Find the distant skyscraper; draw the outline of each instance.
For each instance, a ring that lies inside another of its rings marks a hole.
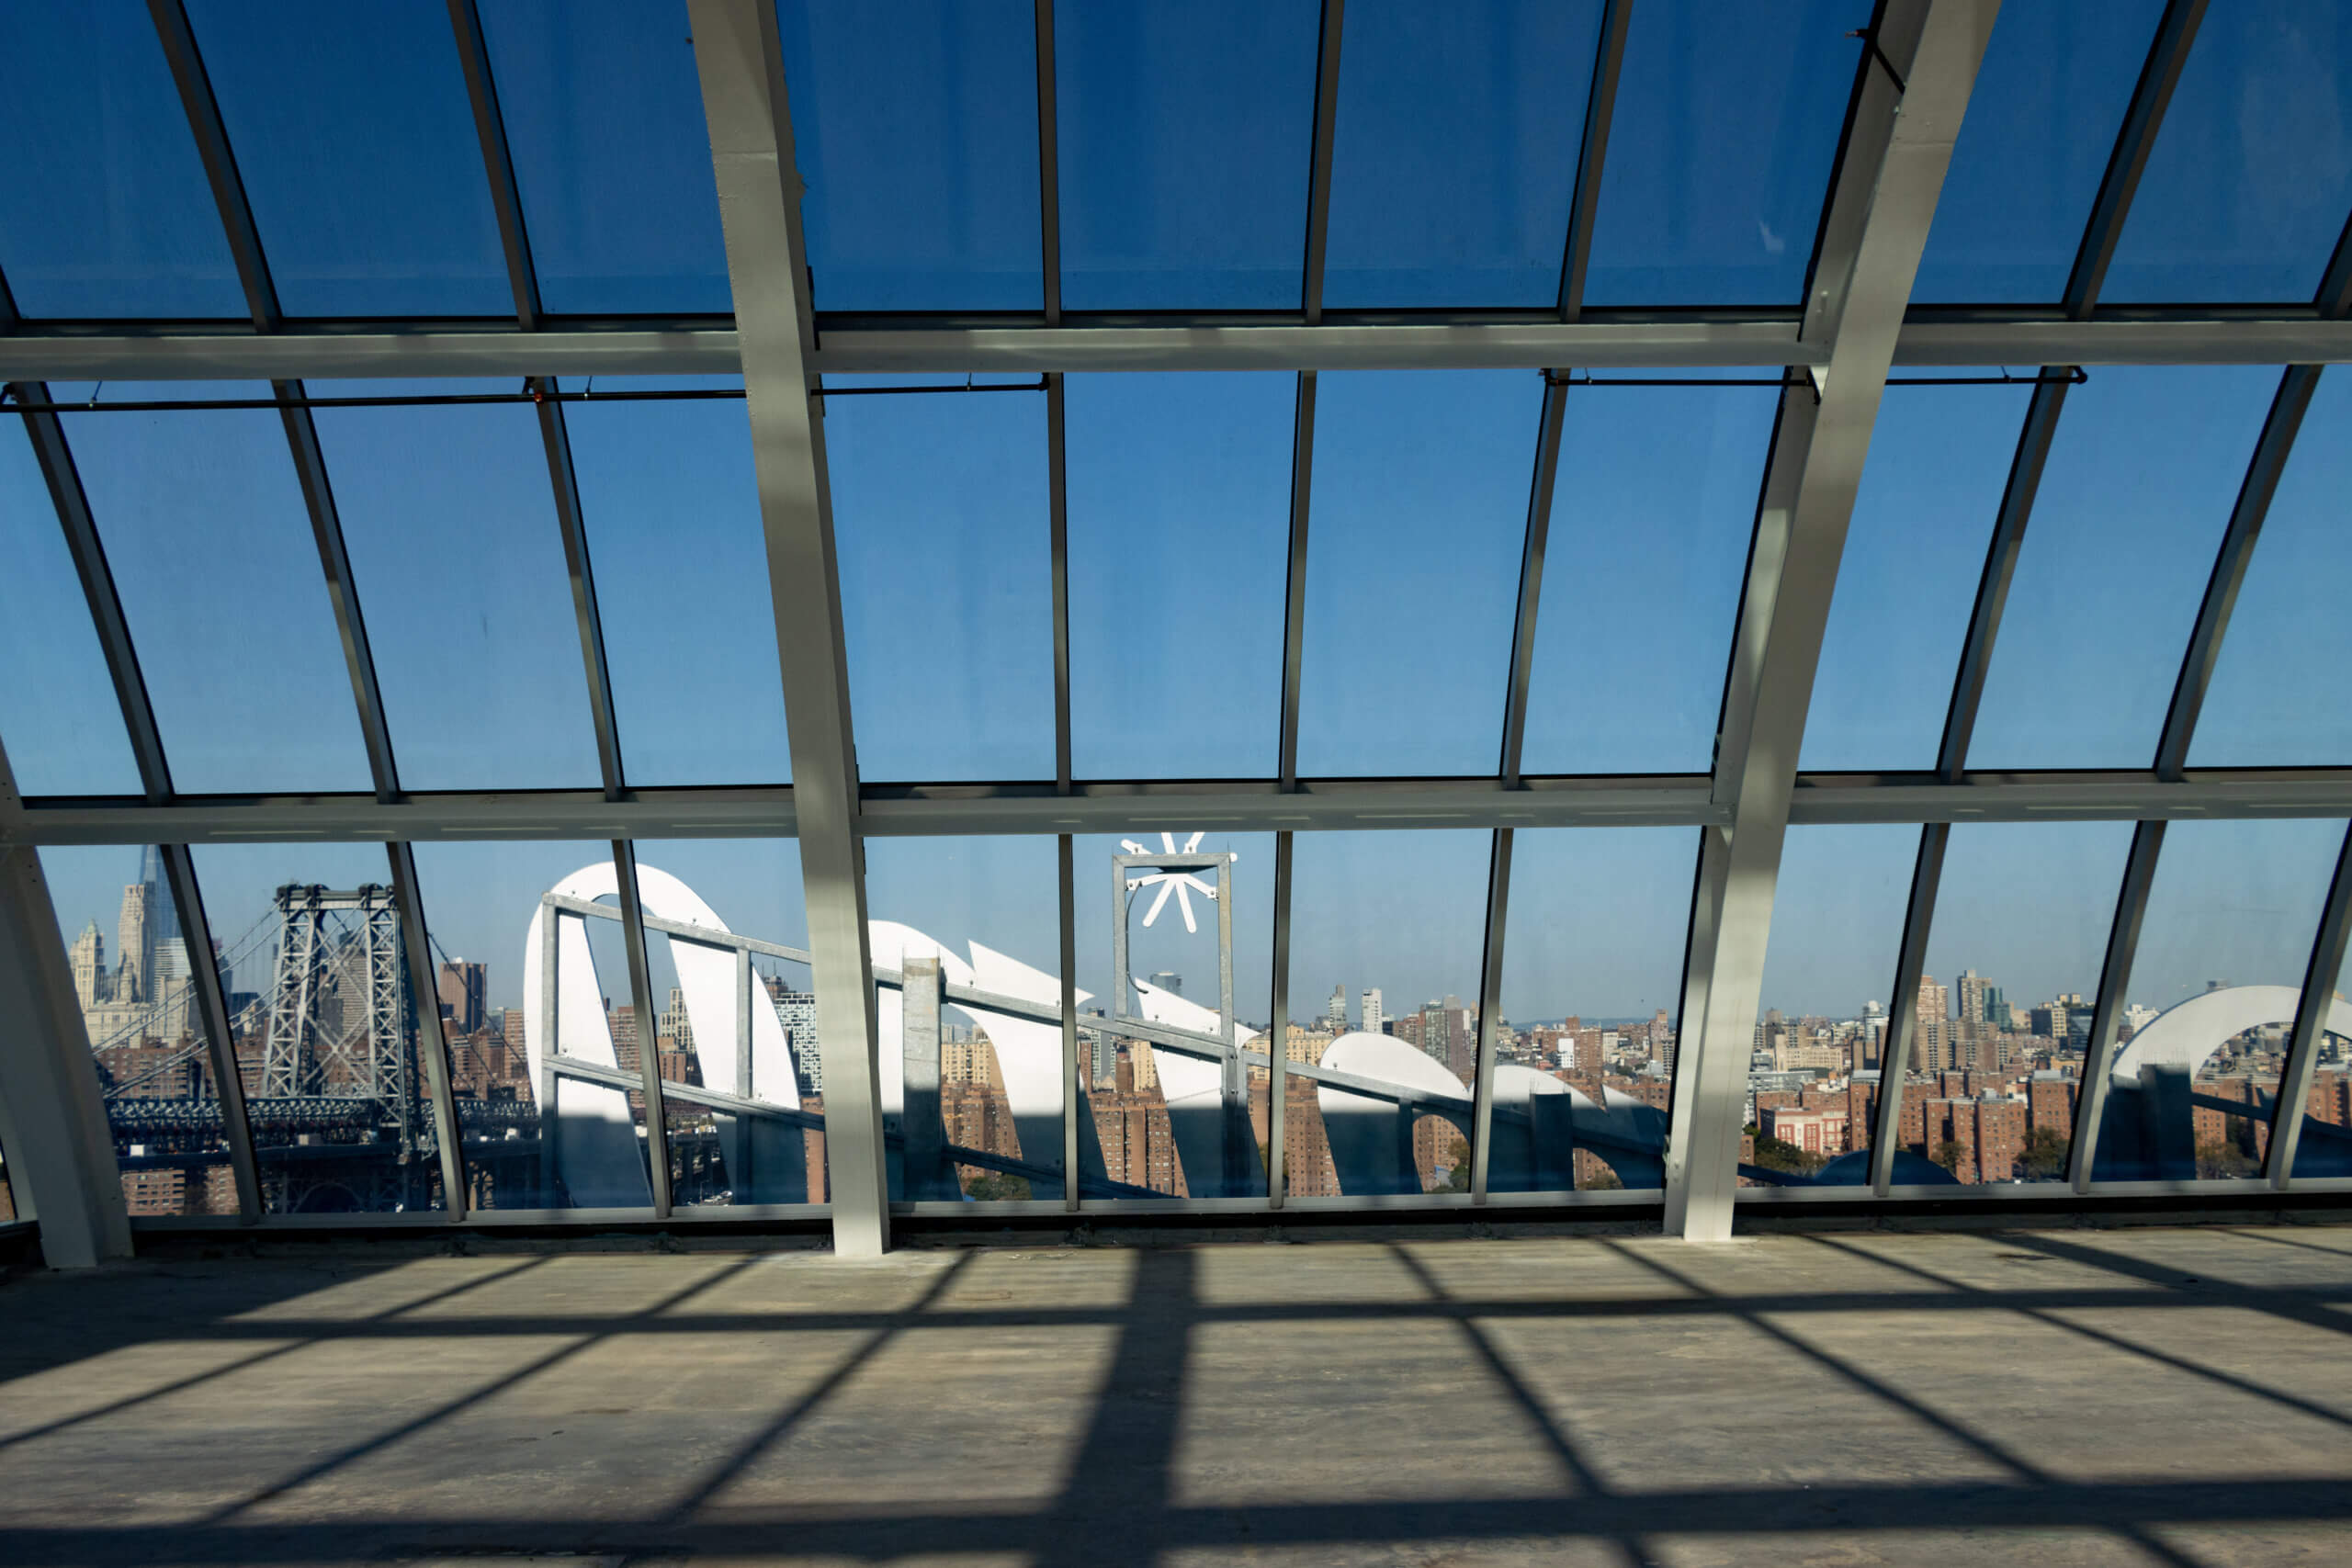
[[[1344,983],[1335,985],[1322,1021],[1324,1031],[1335,1036],[1346,1032],[1347,1012]]]
[[[1973,970],[1963,970],[1956,981],[1959,1038],[1972,1040],[1993,1025],[1990,1003],[1998,991],[1984,977]]]
[[[1379,987],[1369,987],[1362,992],[1360,1030],[1368,1033],[1380,1033],[1385,1018],[1383,993]]]
[[[1923,975],[1915,1009],[1915,1041],[1908,1067],[1912,1070],[1929,1070],[1948,1066],[1948,1047],[1951,1036],[1949,1018],[1949,987]]]
[[[486,965],[457,958],[443,962],[438,968],[437,988],[439,1004],[458,1033],[470,1035],[484,1027],[486,1017]]]

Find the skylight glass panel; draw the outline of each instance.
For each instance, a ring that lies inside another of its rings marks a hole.
[[[1602,387],[1566,391],[1560,459],[1552,503],[1528,704],[1522,768],[1529,773],[1707,772],[1712,763],[1729,652],[1779,397],[1770,387]]]
[[[2219,546],[2277,383],[2276,367],[2104,367],[2069,392],[2013,576],[1967,760],[1970,768],[2146,768],[2154,759],[2179,666]]]
[[[1881,403],[1849,525],[1812,694],[1800,766],[1808,770],[1894,771],[1934,768],[1988,547],[2031,396],[2029,388],[1892,387]]]
[[[2240,0],[2208,8],[2151,152],[2100,298],[2103,302],[2302,302],[2312,299],[2352,207],[2352,5],[2340,0]]]
[[[1540,378],[1525,371],[1323,373],[1318,379],[1299,714],[1298,768],[1306,776],[1487,774],[1498,769],[1518,582],[1543,394]]]
[[[625,773],[633,784],[786,784],[791,774],[766,556],[744,405],[736,400],[563,403],[602,623]],[[598,391],[735,386],[741,382],[624,378],[598,383]]]
[[[514,306],[481,151],[447,8],[429,0],[384,0],[370,6],[316,6],[299,0],[191,0],[188,10],[283,310],[290,316],[508,316]]]
[[[1806,0],[1801,5],[1726,6],[1692,0],[1639,5],[1632,17],[1598,209],[1585,299],[1594,305],[1799,305],[1862,44],[1847,35],[1870,24],[1871,7],[1860,0]]]
[[[824,425],[858,767],[865,780],[1052,779],[1056,772],[1050,533],[1045,394],[1039,389],[838,396],[828,400]],[[910,384],[906,378],[828,378],[828,387]]]
[[[797,166],[807,184],[801,212],[816,309],[842,311],[1038,310],[1044,301],[1034,12],[1027,0],[910,0],[882,7],[849,0],[777,0]]]
[[[2187,759],[2194,766],[2339,765],[2352,761],[2352,707],[2342,699],[2342,675],[2352,664],[2352,621],[2343,611],[2352,586],[2352,536],[2346,529],[2346,497],[2352,494],[2352,378],[2339,371],[2323,376],[2269,504],[2231,616]]]
[[[1434,7],[1407,0],[1360,0],[1346,11],[1332,166],[1325,301],[1329,307],[1541,307],[1556,303],[1592,64],[1603,7],[1599,0],[1484,0],[1467,6]]]
[[[147,9],[134,0],[93,0],[82,5],[21,5],[0,7],[0,96],[22,133],[35,137],[0,163],[0,266],[21,315],[36,318],[244,316],[245,302],[187,119]]]
[[[543,306],[554,314],[726,313],[732,306],[709,146],[685,6],[677,0],[488,0],[481,14]]]
[[[1278,767],[1290,491],[1297,378],[1290,374],[1173,374],[1075,376],[1065,380],[1073,771],[1082,778],[1270,776]]]
[[[2090,6],[2073,0],[2005,0],[1977,76],[1913,289],[1916,300],[1951,303],[2055,303],[2062,298],[2120,126],[2164,7],[2160,0],[2117,0]]]
[[[291,794],[372,788],[345,659],[280,415],[260,410],[177,410],[62,416],[86,498],[107,557],[176,790],[191,793]],[[270,397],[266,384],[112,383],[102,392],[106,400]]]
[[[1318,41],[1318,7],[1309,0],[1192,0],[1182,6],[1142,6],[1101,0],[1068,0],[1056,10],[1056,64],[1063,303],[1070,310],[1300,309]]]
[[[386,718],[402,785],[421,790],[592,787],[602,782],[577,625],[543,442],[532,407],[522,403],[319,410],[315,418],[372,644]],[[311,383],[315,396],[512,392],[512,382]],[[609,626],[607,638],[674,635],[665,627]]]
[[[0,559],[9,563],[0,573],[0,739],[16,788],[22,795],[138,795],[142,788],[121,717],[121,710],[54,507],[19,416],[0,417]]]

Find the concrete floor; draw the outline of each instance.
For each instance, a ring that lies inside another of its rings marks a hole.
[[[667,1561],[1003,1564],[1442,1563],[2331,1563],[2352,1562],[2352,1228],[1779,1235],[1702,1249],[1648,1237],[910,1253],[862,1266],[820,1255],[581,1254],[372,1258],[357,1254],[138,1263],[80,1275],[17,1275],[0,1287],[0,1562],[52,1563]]]

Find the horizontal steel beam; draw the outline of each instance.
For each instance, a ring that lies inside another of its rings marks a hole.
[[[1505,368],[1573,365],[1582,369],[1812,367],[1826,362],[1824,344],[1801,342],[1794,319],[1625,321],[1587,318],[1577,321],[1488,320],[1114,325],[826,325],[810,360],[820,374],[933,374],[1182,370]],[[241,380],[741,374],[737,333],[729,326],[552,330],[398,328],[370,321],[344,332],[162,331],[115,335],[16,332],[0,335],[0,381]],[[1915,320],[1903,326],[1894,355],[1896,367],[2071,365],[2352,362],[2352,323],[2303,317],[2236,319],[2210,316],[2138,320]]]
[[[1532,779],[1514,792],[1492,779],[1307,782],[1289,795],[1271,782],[1085,785],[1057,796],[1050,784],[869,786],[861,815],[868,837],[1101,833],[1168,829],[1238,831],[1725,825],[1731,809],[1710,800],[1705,780],[1669,776],[1652,779]],[[793,837],[797,829],[790,790],[645,791],[616,803],[594,792],[421,795],[385,805],[368,795],[198,798],[155,806],[130,799],[0,803],[0,845],[200,843],[287,840],[394,841]],[[1972,774],[1946,783],[1926,774],[1801,774],[1793,790],[1792,823],[1889,822],[2352,816],[2352,769],[2196,771],[2181,781],[2161,782],[2152,772]],[[718,934],[688,926],[670,933],[729,944]],[[806,963],[800,949],[777,949],[771,955]]]

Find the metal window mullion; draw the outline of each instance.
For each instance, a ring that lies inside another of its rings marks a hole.
[[[1054,0],[1035,0],[1035,62],[1039,148],[1042,291],[1044,321],[1049,326],[1058,324],[1061,317],[1061,291],[1059,229],[1057,99]]]
[[[537,406],[571,590],[605,799],[622,799],[626,787],[606,651],[573,460],[561,404],[545,397]],[[533,378],[531,388],[543,393],[554,390],[552,378]]]
[[[2352,926],[2352,826],[2347,828],[2302,986],[2272,1118],[2266,1179],[2275,1190],[2290,1188],[2322,1041],[2327,1027]]]
[[[2352,314],[2352,219],[2348,217],[2314,299],[2322,320],[2338,321]],[[0,283],[0,293],[5,293],[5,285]]]
[[[1505,788],[1517,788],[1521,783],[1525,724],[1541,591],[1564,420],[1566,387],[1548,371],[1524,536],[1499,766]]]
[[[2166,828],[2163,821],[2143,821],[2136,826],[2121,885],[2095,1002],[2090,1036],[2086,1043],[2068,1168],[2068,1181],[2075,1193],[2086,1193],[2091,1184],[2098,1140],[2109,1089],[2109,1076],[2120,1019]]]
[[[793,764],[792,798],[800,849],[823,1064],[833,1240],[837,1255],[869,1256],[888,1249],[889,1219],[854,730],[816,368],[814,325],[798,205],[800,192],[776,12],[768,0],[688,0],[688,13],[725,238]]]
[[[543,315],[510,148],[503,123],[476,0],[448,0],[448,10],[475,123],[514,298],[518,326],[526,332],[537,330]]]
[[[662,1083],[659,1044],[654,1027],[650,974],[633,842],[616,839],[611,844],[622,920],[645,1103],[646,1148],[654,1218],[664,1219],[672,1213],[672,1198],[665,1102]]]
[[[1309,326],[1321,322],[1328,247],[1331,173],[1336,128],[1338,82],[1344,29],[1344,0],[1322,0],[1318,46],[1315,117],[1312,141],[1304,257],[1302,300],[1304,319]]]
[[[1065,1105],[1062,1133],[1063,1197],[1065,1211],[1076,1213],[1080,1202],[1080,1115],[1090,1114],[1091,1073],[1081,1077],[1077,1010],[1074,863],[1074,840],[1069,833],[1057,836],[1057,886],[1060,1028]]]
[[[1500,986],[1504,959],[1514,829],[1494,829],[1490,848],[1489,890],[1482,950],[1471,1139],[1471,1189],[1473,1204],[1483,1204],[1487,1200]]]
[[[190,972],[198,1016],[204,1030],[238,1197],[241,1223],[257,1224],[263,1210],[263,1199],[243,1086],[234,1048],[233,1034],[209,924],[187,845],[159,845],[185,942],[191,953]]]
[[[263,333],[275,333],[283,324],[280,307],[247,197],[208,74],[202,63],[183,0],[149,0],[150,14],[186,114],[254,325]]]
[[[2068,317],[2085,320],[2092,313],[2171,96],[2192,48],[2208,0],[2168,0],[2130,101],[2067,283],[2064,301]]]
[[[1298,373],[1294,434],[1294,453],[1288,541],[1283,679],[1281,696],[1278,771],[1281,790],[1288,793],[1297,788],[1297,737],[1303,660],[1303,641],[1317,388],[1317,372],[1306,369]]]
[[[1886,1028],[1881,1049],[1879,1090],[1870,1147],[1870,1179],[1873,1195],[1885,1198],[1891,1186],[1901,1123],[1901,1109],[1915,1043],[1917,1003],[1950,830],[1946,822],[1922,825]]]
[[[2046,378],[2034,388],[1996,517],[1958,667],[1939,751],[1938,773],[1943,780],[1957,781],[1962,774],[2007,600],[2065,398],[2066,383]],[[2044,376],[2063,367],[2044,367]]]
[[[1576,322],[1581,314],[1599,197],[1634,0],[1607,0],[1588,96],[1564,258],[1559,299],[1559,315],[1564,321]]]
[[[1282,1209],[1286,1189],[1286,1081],[1288,1075],[1288,994],[1291,948],[1290,932],[1293,851],[1293,834],[1285,829],[1274,835],[1272,939],[1269,1031],[1268,1034],[1269,1108],[1267,1151],[1268,1208]]]
[[[1057,372],[1046,375],[1049,493],[1049,554],[1051,580],[1056,773],[1057,794],[1070,793],[1072,777],[1068,522],[1063,377]]]
[[[451,1055],[445,1021],[439,1005],[412,845],[392,840],[386,845],[417,1025],[416,1046],[421,1056],[435,1124],[443,1184],[445,1213],[451,1223],[463,1222],[469,1207],[462,1148],[462,1130],[453,1094]]]
[[[2177,680],[2157,750],[2155,767],[2159,778],[2177,781],[2184,775],[2188,755],[2235,605],[2271,503],[2320,379],[2320,366],[2288,366],[2256,446],[2220,547]]]

